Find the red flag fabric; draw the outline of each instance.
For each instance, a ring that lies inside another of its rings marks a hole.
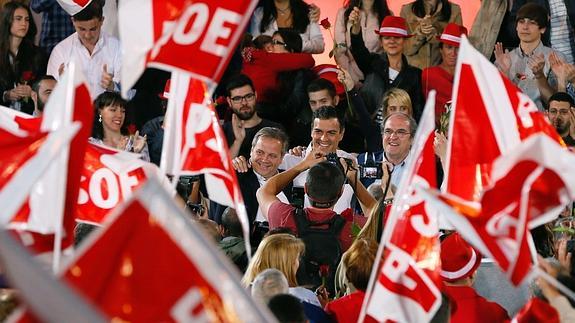
[[[490,179],[491,164],[496,158],[512,149],[532,134],[545,133],[558,142],[563,142],[544,115],[537,111],[535,104],[510,81],[498,71],[496,67],[471,45],[464,35],[461,42],[453,89],[453,101],[448,139],[445,187],[445,191],[469,201],[478,201],[482,190],[492,183]]]
[[[515,149],[497,159],[493,166],[493,185],[485,190],[479,203],[471,203],[449,194],[424,194],[427,200],[440,210],[455,227],[460,234],[484,254],[494,259],[506,274],[513,284],[518,285],[528,276],[532,269],[531,253],[529,245],[530,234],[529,229],[553,220],[562,209],[575,198],[575,156],[544,133],[528,137]]]
[[[92,2],[92,0],[57,0],[58,4],[71,16],[75,15]]]
[[[93,224],[101,224],[111,210],[127,198],[151,176],[162,178],[157,167],[140,159],[139,155],[117,150],[99,145],[90,143],[86,151],[82,173],[76,220]]]
[[[183,0],[124,0],[119,3],[119,32],[122,43],[123,59],[121,80],[123,89],[128,90],[134,85],[147,65],[175,71],[187,71],[195,78],[208,82],[218,82],[248,23],[252,13],[258,2],[257,0],[238,0],[234,1],[216,0],[187,1]],[[181,59],[187,56],[191,59]]]
[[[429,208],[422,198],[415,190],[415,182],[425,187],[437,187],[435,158],[433,146],[434,128],[435,91],[431,91],[412,146],[411,158],[398,189],[390,215],[386,223],[380,247],[380,254],[383,247],[383,262],[381,266],[374,266],[377,271],[370,284],[371,291],[366,294],[362,316],[363,321],[429,322],[441,304],[441,295],[440,291],[441,281],[439,274],[441,267],[440,263],[437,214]]]
[[[72,285],[109,317],[128,322],[267,322],[273,320],[264,309],[260,309],[239,283],[239,277],[233,266],[203,232],[188,217],[153,177],[133,194],[131,198],[112,212],[103,228],[92,236],[78,251],[77,258],[72,261],[63,275],[63,280]]]
[[[201,81],[190,78],[188,74],[172,72],[170,95],[164,123],[165,127],[161,166],[165,173],[176,176],[204,174],[205,181],[210,200],[220,204],[232,207],[236,210],[244,231],[244,236],[247,245],[249,241],[249,222],[235,172],[232,165],[228,147],[214,110],[209,98],[205,84]]]
[[[36,184],[29,196],[29,203],[25,204],[12,221],[11,227],[17,229],[22,241],[37,253],[50,252],[54,247],[55,240],[54,233],[63,237],[62,248],[73,246],[73,233],[81,174],[87,142],[91,133],[93,113],[92,103],[89,91],[82,72],[71,62],[63,77],[54,90],[45,108],[40,126],[41,131],[52,131],[75,122],[81,123],[81,128],[68,147],[64,150]],[[37,121],[28,121],[26,127],[30,127],[29,123]],[[16,118],[20,125],[24,123]],[[50,204],[50,208],[45,207]]]

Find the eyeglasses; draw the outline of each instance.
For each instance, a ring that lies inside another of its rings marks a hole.
[[[274,39],[272,42],[274,45],[280,45],[286,47],[287,47],[287,44],[281,41],[277,40]]]
[[[244,100],[246,100],[246,102],[249,102],[256,98],[254,93],[250,93],[243,96],[236,96],[231,98],[231,100],[232,102],[237,104],[240,103]]]
[[[404,129],[393,130],[389,129],[384,129],[383,134],[383,135],[387,137],[391,137],[394,134],[401,138],[402,138],[410,134],[411,133]]]

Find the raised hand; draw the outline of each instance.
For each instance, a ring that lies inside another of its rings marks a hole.
[[[361,16],[361,12],[359,8],[358,7],[354,7],[350,14],[348,18],[348,23],[352,26],[351,31],[352,34],[358,34],[361,30],[360,20]]]
[[[496,60],[495,62],[497,67],[503,72],[503,73],[508,74],[511,68],[511,58],[508,50],[503,51],[503,46],[501,42],[499,42],[495,44],[495,48],[494,52]]]
[[[320,8],[316,5],[314,4],[310,4],[309,19],[311,23],[318,23],[320,18],[321,12]]]
[[[114,84],[113,79],[114,75],[113,74],[108,72],[108,68],[107,64],[103,64],[102,76],[100,84],[103,88],[107,90],[112,91],[114,90]]]
[[[340,67],[338,67],[338,71],[337,76],[338,80],[344,85],[346,92],[351,91],[354,87],[355,83],[352,78],[348,71]]]
[[[133,138],[133,151],[136,153],[140,153],[144,148],[146,144],[147,138],[147,136],[146,135],[142,136],[139,136],[139,131],[136,131],[136,132]]]
[[[244,121],[239,119],[239,118],[236,114],[232,114],[232,128],[235,138],[235,140],[239,140],[242,143],[245,138],[246,134],[244,126]]]
[[[235,170],[240,173],[244,173],[248,171],[251,166],[248,161],[244,156],[239,156],[237,157],[232,159],[232,165]]]
[[[530,58],[528,62],[528,66],[531,70],[536,78],[543,78],[545,77],[544,70],[545,63],[545,59],[543,54],[538,54]]]

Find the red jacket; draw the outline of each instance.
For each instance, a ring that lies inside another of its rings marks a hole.
[[[315,62],[311,54],[303,53],[272,53],[247,47],[242,53],[243,61],[242,73],[248,76],[253,81],[258,97],[258,102],[272,103],[277,101],[279,88],[277,77],[280,72],[291,71],[306,68],[308,69],[313,67]]]
[[[351,294],[330,302],[326,305],[325,310],[328,315],[336,322],[340,323],[353,322],[357,322],[358,320],[365,294],[364,292],[359,290]]]
[[[444,107],[445,103],[451,100],[452,96],[452,89],[454,80],[454,76],[449,74],[448,72],[439,66],[433,66],[424,69],[422,72],[422,86],[423,94],[426,99],[430,90],[436,90],[436,98],[435,113],[436,121],[438,121],[442,113],[445,112]]]
[[[452,302],[452,307],[451,322],[454,323],[481,323],[488,322],[493,323],[509,321],[509,316],[505,309],[498,304],[490,301],[479,295],[472,287],[462,286],[444,286],[444,291]]]

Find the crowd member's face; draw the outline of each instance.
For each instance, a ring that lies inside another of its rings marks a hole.
[[[74,27],[78,35],[81,42],[84,46],[91,47],[95,46],[99,38],[103,22],[103,18],[95,18],[85,21],[79,21],[72,19]]]
[[[570,106],[569,102],[551,101],[549,104],[548,117],[550,122],[555,128],[560,135],[564,136],[568,132],[570,125]]]
[[[336,107],[339,102],[339,98],[337,95],[332,97],[327,89],[325,89],[315,92],[309,92],[308,94],[309,100],[309,104],[312,111],[316,110],[323,106],[331,106]]]
[[[105,130],[114,133],[120,132],[120,131],[125,119],[125,108],[121,107],[117,105],[109,105],[99,110],[102,117],[102,125]]]
[[[402,102],[396,98],[390,98],[387,103],[386,116],[391,114],[393,113],[400,112],[411,116],[412,114],[411,107]]]
[[[289,53],[289,51],[286,46],[287,46],[283,39],[281,35],[277,34],[276,34],[271,38],[273,38],[272,42],[273,46],[273,52],[276,53]]]
[[[388,159],[394,159],[403,160],[407,155],[412,143],[412,134],[410,133],[409,120],[408,120],[400,115],[396,115],[389,118],[384,125],[383,134],[383,143],[384,151]]]
[[[388,55],[392,56],[401,55],[403,51],[404,40],[405,39],[401,37],[381,36],[381,40],[382,46],[384,50]]]
[[[11,26],[10,31],[11,35],[15,37],[24,38],[28,32],[29,28],[30,22],[29,23],[30,18],[28,14],[28,11],[23,8],[17,8],[14,12]]]
[[[312,140],[312,145],[315,150],[320,153],[324,156],[337,150],[340,141],[342,140],[344,133],[340,128],[340,124],[337,118],[328,119],[324,120],[318,118],[314,118],[313,125],[311,134]]]
[[[448,67],[454,68],[456,65],[457,58],[459,49],[458,47],[447,44],[443,44],[441,48],[440,49],[440,53],[442,58],[443,64],[444,64]]]
[[[53,80],[47,79],[40,82],[38,88],[38,108],[41,112],[42,111],[48,99],[57,83],[55,80]]]
[[[542,34],[545,32],[545,28],[540,28],[538,23],[534,20],[527,18],[522,18],[517,21],[516,29],[519,39],[523,42],[529,43],[534,42],[538,42],[541,38]]]
[[[256,111],[256,94],[250,85],[244,85],[244,86],[234,89],[230,91],[230,97],[227,98],[229,104],[232,109],[233,113],[237,115],[240,120],[247,120],[251,119],[254,115]]]
[[[282,148],[282,142],[276,139],[261,136],[251,150],[250,157],[251,164],[254,171],[262,176],[266,179],[278,173],[277,170],[283,159]]]

